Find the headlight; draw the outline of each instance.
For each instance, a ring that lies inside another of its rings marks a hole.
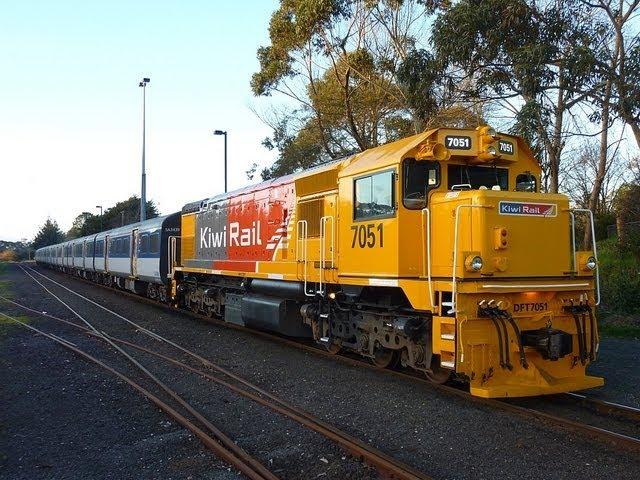
[[[476,272],[482,269],[483,265],[483,261],[481,257],[479,256],[475,256],[471,257],[472,256],[466,258],[465,265],[468,271],[472,271]]]
[[[592,256],[588,258],[585,264],[585,267],[589,270],[595,270],[597,266],[597,262],[595,257]]]
[[[493,156],[496,156],[497,154],[496,148],[493,146],[489,146],[487,149],[487,153]]]

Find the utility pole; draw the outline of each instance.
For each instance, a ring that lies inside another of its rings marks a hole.
[[[102,218],[103,212],[103,207],[100,205],[98,205],[94,208],[99,208],[100,210],[100,230],[101,232],[104,230],[103,227],[103,216]]]
[[[228,190],[227,187],[227,131],[218,130],[214,130],[214,135],[224,135],[224,191],[226,194]]]
[[[146,116],[146,85],[150,82],[150,78],[143,78],[139,85],[143,90],[143,111],[142,134],[142,164],[141,187],[140,210],[140,220],[141,222],[146,220],[146,179],[145,160],[145,156]]]

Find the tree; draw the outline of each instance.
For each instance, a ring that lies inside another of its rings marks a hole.
[[[18,260],[18,256],[16,252],[14,250],[6,249],[1,251],[0,252],[0,262],[14,262]]]
[[[429,21],[438,7],[447,2],[410,0],[281,0],[279,8],[273,13],[269,27],[270,45],[258,49],[260,70],[253,75],[251,84],[254,95],[267,96],[277,93],[295,102],[299,107],[274,114],[274,118],[265,120],[274,130],[273,136],[264,142],[269,148],[278,148],[280,155],[273,167],[262,172],[263,179],[287,173],[325,161],[342,157],[420,131],[440,112],[445,111],[453,123],[478,125],[477,115],[472,114],[452,95],[452,90],[441,74],[440,66],[428,49]]]
[[[604,93],[609,95],[600,95],[601,91],[595,91],[594,99],[614,111],[631,129],[636,141],[637,146],[640,147],[640,38],[632,23],[636,18],[640,8],[640,0],[582,0],[583,4],[588,5],[595,17],[600,13],[598,19],[600,24],[605,30],[607,38],[601,43],[601,49],[604,54],[596,66],[605,86]]]
[[[32,249],[37,249],[62,242],[66,237],[55,221],[53,221],[48,217],[46,221],[35,237],[32,243]]]
[[[77,237],[85,236],[97,233],[139,221],[140,213],[140,198],[134,195],[128,199],[117,203],[112,207],[104,211],[103,215],[93,215],[87,212],[84,212],[77,216],[69,233],[73,234],[77,232]],[[146,214],[148,220],[159,216],[159,212],[153,200],[149,200],[146,204]]]
[[[88,218],[93,215],[89,212],[83,212],[74,219],[71,229],[67,232],[66,237],[67,240],[74,239],[82,236],[83,228]]]
[[[463,0],[443,10],[434,23],[433,40],[438,57],[445,64],[453,83],[463,90],[463,94],[497,103],[516,118],[512,131],[524,137],[539,155],[550,192],[558,192],[560,177],[560,163],[565,145],[572,132],[568,128],[567,117],[577,105],[587,97],[581,87],[591,82],[595,60],[591,48],[594,36],[594,28],[590,21],[588,8],[573,0],[558,2],[540,2],[520,0]]]
[[[636,254],[640,238],[638,234],[640,223],[640,185],[627,183],[621,186],[617,192],[613,203],[616,214],[616,222],[618,238],[619,247],[626,248],[632,245],[635,246]],[[636,228],[632,228],[630,224],[634,224]]]

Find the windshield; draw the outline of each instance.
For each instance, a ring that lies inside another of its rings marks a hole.
[[[503,168],[480,166],[454,165],[449,165],[448,170],[448,189],[459,188],[464,188],[479,189],[482,187],[490,189],[497,185],[502,190],[508,190],[508,169]]]

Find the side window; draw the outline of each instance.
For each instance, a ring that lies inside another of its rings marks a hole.
[[[147,234],[143,234],[140,238],[140,253],[142,254],[149,253],[149,235]]]
[[[386,217],[395,215],[394,192],[394,171],[388,171],[356,179],[354,186],[355,191],[354,212],[354,219],[356,220],[380,217]]]
[[[516,191],[531,192],[537,192],[537,182],[535,176],[529,172],[525,172],[516,176]]]
[[[157,232],[150,235],[150,253],[159,253],[160,249],[160,237],[158,232]]]
[[[122,238],[118,238],[116,241],[115,253],[116,255],[120,255],[123,251]]]
[[[122,254],[125,256],[130,256],[130,238],[128,237],[126,237],[122,239]]]
[[[403,166],[403,203],[406,208],[413,209],[421,209],[426,207],[427,203],[427,193],[428,189],[437,187],[440,183],[440,163],[433,161],[417,161],[414,159],[405,159]]]

